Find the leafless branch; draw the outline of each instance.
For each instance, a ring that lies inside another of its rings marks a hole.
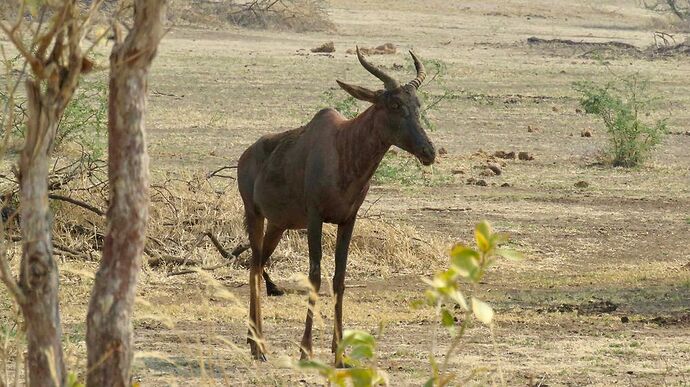
[[[208,179],[215,177],[228,178],[235,179],[235,177],[227,175],[224,175],[218,174],[224,170],[237,169],[237,168],[236,164],[235,166],[224,166],[209,173],[206,177]]]
[[[16,281],[10,269],[6,254],[7,248],[4,240],[0,246],[0,278],[16,301],[20,304],[24,304],[26,301],[26,297],[24,293]],[[3,228],[4,230],[4,223]]]
[[[57,200],[67,202],[88,210],[100,216],[104,216],[105,212],[98,208],[92,205],[77,199],[56,194],[48,194],[49,199]]]

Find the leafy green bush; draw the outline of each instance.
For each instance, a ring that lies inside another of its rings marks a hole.
[[[54,142],[54,150],[60,152],[67,144],[72,144],[81,148],[86,155],[92,159],[98,159],[102,157],[106,146],[108,95],[108,88],[103,82],[94,81],[90,82],[83,82],[66,108],[58,127]],[[22,140],[25,136],[27,113],[25,107],[25,99],[15,97],[13,102],[14,110],[12,116],[13,122],[9,125],[12,129],[12,135]],[[0,103],[5,104],[9,101],[8,95],[0,91]]]
[[[665,120],[658,120],[652,124],[643,122],[642,117],[649,114],[647,110],[652,99],[648,97],[648,82],[635,75],[625,79],[621,78],[618,82],[610,82],[604,85],[598,85],[590,81],[576,82],[573,88],[581,94],[580,104],[587,113],[594,114],[601,118],[604,123],[610,142],[609,153],[613,166],[633,167],[638,165],[646,159],[650,151],[661,142],[662,138],[667,132],[667,126]]]
[[[108,95],[107,86],[101,82],[83,82],[66,108],[55,138],[55,149],[59,150],[61,146],[71,142],[83,148],[94,160],[102,157],[106,146]]]

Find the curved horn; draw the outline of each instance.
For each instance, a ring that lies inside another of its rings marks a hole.
[[[414,53],[410,50],[409,52],[413,59],[417,74],[416,78],[409,82],[408,85],[414,86],[417,90],[424,80],[426,76],[426,72],[423,64]]]
[[[357,45],[356,51],[359,61],[364,68],[383,82],[386,90],[392,90],[397,88],[401,85],[395,79],[391,77],[375,66],[371,64],[365,60]]]

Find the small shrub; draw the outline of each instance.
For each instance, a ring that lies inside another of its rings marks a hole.
[[[324,108],[334,108],[349,120],[357,116],[360,112],[360,108],[358,100],[348,94],[346,98],[341,98],[332,90],[327,90],[322,95],[322,104]]]
[[[462,281],[468,281],[475,284],[479,284],[487,270],[499,256],[511,260],[519,260],[523,258],[521,254],[513,250],[499,247],[508,240],[506,235],[493,232],[488,222],[482,221],[476,227],[474,232],[476,247],[471,247],[460,244],[455,245],[450,253],[451,261],[450,269],[437,273],[431,280],[424,280],[429,286],[426,292],[426,300],[417,304],[425,303],[435,308],[437,316],[442,326],[448,330],[452,338],[443,363],[439,364],[433,354],[433,347],[430,356],[430,362],[432,369],[432,375],[424,386],[445,386],[451,384],[456,377],[454,373],[448,371],[448,365],[455,353],[467,328],[476,320],[492,329],[494,312],[489,304],[472,295],[468,298],[468,292],[461,289]],[[460,316],[456,316],[456,310],[459,311]],[[466,384],[467,380],[459,384]]]
[[[633,167],[638,165],[646,159],[653,148],[660,143],[663,137],[667,132],[666,120],[658,120],[652,124],[643,122],[642,117],[648,114],[649,105],[652,100],[648,96],[648,82],[640,79],[637,75],[615,82],[610,82],[604,85],[598,85],[589,81],[578,82],[574,84],[574,89],[581,94],[580,104],[587,113],[594,114],[602,119],[609,137],[610,143],[609,152],[613,166]]]
[[[508,240],[506,235],[493,232],[488,222],[482,221],[475,228],[476,249],[460,244],[455,245],[450,253],[451,263],[449,270],[437,273],[432,280],[424,280],[429,286],[425,293],[425,299],[413,303],[413,307],[419,307],[424,304],[433,306],[442,326],[448,330],[453,338],[442,364],[439,364],[431,351],[430,360],[432,375],[424,385],[426,387],[447,386],[456,379],[456,375],[447,370],[450,361],[454,355],[466,330],[474,319],[492,328],[494,312],[490,305],[473,296],[468,304],[466,296],[467,292],[460,289],[462,280],[477,284],[480,283],[488,268],[499,256],[511,260],[520,260],[524,257],[515,250],[499,247]],[[375,367],[375,354],[376,340],[372,335],[366,332],[354,330],[346,330],[336,350],[338,358],[342,358],[346,368],[340,369],[316,360],[304,360],[297,363],[297,367],[304,370],[315,370],[330,383],[340,386],[346,386],[349,380],[355,387],[374,386],[388,384],[387,375]],[[459,309],[462,316],[462,322],[458,326],[454,311]],[[349,356],[345,354],[346,348],[350,350]]]
[[[83,150],[83,153],[92,159],[98,159],[102,157],[106,146],[107,118],[107,91],[107,86],[101,82],[83,82],[66,108],[58,127],[53,146],[55,151],[60,152],[68,145],[75,145]],[[15,97],[13,102],[14,106],[13,119],[11,126],[14,137],[23,140],[25,135],[27,114],[25,106],[26,99]],[[0,103],[4,104],[9,101],[7,95],[0,91]]]
[[[357,330],[344,330],[343,337],[336,350],[339,358],[342,358],[346,368],[339,369],[332,366],[316,360],[303,360],[298,363],[298,367],[305,370],[316,370],[330,383],[342,387],[347,386],[348,379],[354,387],[365,387],[383,385],[388,385],[387,375],[375,366],[375,352],[376,342],[374,337],[370,334],[366,332]],[[344,354],[346,349],[350,350],[348,355]]]
[[[106,84],[99,82],[83,82],[66,108],[58,129],[55,139],[55,149],[58,150],[68,143],[76,144],[85,150],[87,154],[94,159],[102,158],[106,145],[108,92]]]

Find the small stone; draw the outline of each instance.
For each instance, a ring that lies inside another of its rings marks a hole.
[[[534,132],[538,132],[540,130],[536,127],[534,127],[530,125],[528,125],[527,130],[527,132],[531,132],[530,133]]]
[[[480,179],[476,181],[475,185],[480,186],[486,186],[488,185],[486,181],[482,179]]]
[[[621,318],[621,322],[623,323],[627,323],[629,322],[629,318],[626,316],[622,316]]]
[[[310,51],[314,53],[330,53],[335,52],[335,49],[334,42],[330,41],[332,42],[327,42],[323,44],[322,45],[311,49]]]
[[[487,166],[488,169],[492,171],[495,175],[501,175],[502,171],[500,166],[497,164],[493,163],[489,163]]]
[[[472,185],[476,183],[477,179],[473,178],[475,177],[471,177],[467,179],[466,182],[468,185]]]
[[[584,113],[583,112],[580,108],[576,108],[575,111],[575,113],[580,114]]]
[[[557,112],[559,111],[558,107],[554,106],[553,105],[552,110],[553,112]]]
[[[490,177],[495,176],[495,174],[490,168],[486,167],[480,172],[480,176]]]
[[[518,154],[518,159],[524,161],[529,161],[534,159],[534,158],[529,152],[521,151]]]
[[[448,151],[443,147],[442,147],[438,149],[438,154],[441,155],[447,155],[448,153]]]
[[[575,183],[574,186],[577,188],[585,188],[589,187],[589,183],[583,180]]]
[[[587,129],[582,130],[581,135],[581,137],[592,137],[592,133],[593,134],[591,129],[587,128]]]
[[[451,172],[454,175],[465,174],[465,171],[460,169],[452,169]]]
[[[502,184],[501,183],[501,187],[510,187],[510,184],[506,182]]]
[[[494,157],[505,159],[515,159],[516,156],[514,151],[506,152],[501,150],[494,152]]]

